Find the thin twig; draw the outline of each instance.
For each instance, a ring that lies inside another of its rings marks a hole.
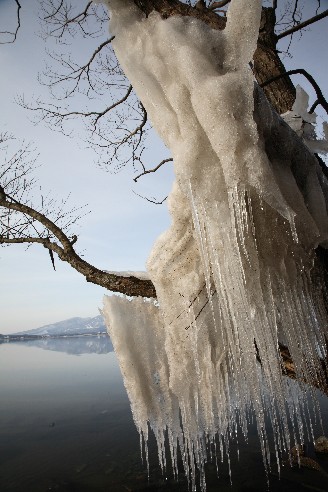
[[[141,198],[145,199],[146,200],[151,203],[159,205],[163,204],[164,202],[168,197],[167,195],[162,201],[159,201],[161,202],[155,200],[154,198],[154,200],[147,197],[139,194],[133,190],[132,191],[133,193]]]
[[[84,76],[88,82],[91,89],[95,90],[91,81],[90,75],[91,71],[92,73],[91,66],[98,54],[116,38],[113,36],[103,42],[102,42],[92,54],[88,61],[84,65],[77,68],[73,67],[70,59],[66,60],[60,59],[54,56],[49,53],[49,56],[56,62],[60,62],[64,66],[69,67],[70,71],[67,75],[47,74],[48,79],[52,79],[49,83],[45,83],[48,87],[52,88],[64,82],[69,81],[75,81],[74,87],[65,93],[65,99],[68,99],[78,87]]]
[[[276,39],[279,40],[286,36],[290,35],[295,32],[302,29],[307,26],[320,20],[328,16],[328,9],[323,12],[309,19],[308,20],[298,24],[287,30],[281,33],[276,36]]]
[[[61,0],[58,6],[55,11],[55,12],[52,13],[45,17],[43,18],[46,20],[57,15],[58,11],[59,12],[63,5],[63,0]]]
[[[23,100],[18,103],[23,107],[27,108],[32,111],[44,113],[44,115],[50,115],[54,117],[58,118],[58,121],[63,120],[72,116],[81,116],[86,118],[88,117],[95,116],[94,126],[95,128],[100,118],[116,107],[118,106],[127,100],[132,91],[132,86],[130,85],[125,95],[120,99],[100,112],[93,111],[87,112],[76,111],[72,111],[65,113],[61,113],[57,111],[37,106],[38,107],[28,107]],[[44,116],[42,119],[46,118]]]
[[[300,21],[295,18],[298,6],[298,1],[300,0],[295,0],[294,9],[292,15],[292,17],[294,24],[299,25],[300,23]]]
[[[0,43],[1,44],[10,44],[15,42],[16,41],[18,32],[21,26],[20,14],[21,6],[18,0],[14,0],[17,6],[17,26],[15,32],[7,31],[0,32],[0,34],[10,35],[14,37],[13,38],[11,41],[1,42]]]
[[[157,166],[152,169],[146,170],[137,176],[133,179],[136,182],[142,176],[146,174],[155,172],[163,165],[168,162],[174,161],[173,160],[173,158],[166,158],[168,159],[163,159]]]
[[[87,17],[89,8],[90,8],[93,2],[91,1],[86,5],[85,9],[74,17],[67,20],[63,25],[56,29],[55,29],[49,33],[53,36],[56,31],[61,30],[60,37],[62,36],[64,32],[66,27],[70,24],[77,22],[80,25],[81,22]],[[53,13],[44,18],[46,20],[55,16],[59,11],[63,3],[62,1],[61,3],[57,10]]]

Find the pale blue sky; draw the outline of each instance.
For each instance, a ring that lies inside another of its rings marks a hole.
[[[132,190],[148,196],[166,196],[171,186],[172,174],[169,167],[156,176],[148,175],[137,185],[132,181],[133,174],[130,169],[114,175],[104,172],[95,165],[96,156],[92,150],[86,149],[83,141],[79,139],[68,139],[39,125],[35,127],[29,120],[30,115],[14,102],[15,95],[24,93],[26,99],[47,92],[36,83],[37,72],[42,70],[44,62],[44,42],[33,33],[39,29],[36,17],[37,1],[28,0],[31,9],[26,10],[22,1],[22,27],[15,45],[0,45],[0,64],[2,68],[0,82],[1,114],[1,127],[13,133],[19,138],[34,142],[40,154],[39,161],[43,166],[36,171],[44,190],[51,190],[56,197],[65,196],[71,192],[71,203],[75,205],[86,204],[92,212],[81,221],[81,228],[72,230],[79,235],[77,250],[84,253],[86,259],[100,268],[112,270],[144,270],[147,256],[155,239],[170,224],[166,207],[153,205],[133,194]],[[104,289],[87,283],[84,278],[67,265],[56,261],[57,272],[53,271],[47,251],[43,247],[33,246],[27,252],[24,246],[0,248],[0,334],[29,329],[75,316],[95,316],[102,304]],[[0,19],[9,18],[11,0],[2,1],[0,3]]]
[[[1,129],[14,133],[19,139],[32,140],[40,153],[39,162],[44,165],[36,171],[44,190],[52,190],[54,195],[60,197],[72,193],[71,204],[78,205],[87,203],[92,213],[82,220],[80,229],[74,230],[79,236],[77,250],[85,253],[85,258],[99,268],[114,270],[143,270],[147,256],[155,239],[170,224],[165,206],[155,206],[134,195],[132,189],[142,194],[165,196],[171,187],[172,173],[169,166],[158,174],[144,177],[138,186],[132,181],[133,173],[129,170],[113,175],[104,172],[94,165],[95,156],[92,150],[85,148],[82,140],[66,138],[41,126],[35,126],[30,122],[28,113],[14,103],[15,94],[24,94],[27,99],[43,93],[45,89],[39,87],[36,78],[44,63],[44,42],[34,34],[38,29],[36,0],[22,0],[22,27],[15,45],[0,45],[0,64],[1,68],[0,87]],[[0,333],[7,333],[29,329],[75,316],[96,316],[101,305],[105,289],[89,284],[69,266],[57,261],[57,271],[53,272],[48,253],[43,248],[35,246],[26,251],[24,246],[0,248]],[[301,38],[297,33],[291,50],[295,58],[284,60],[288,68],[304,68],[314,75],[327,97],[328,93],[328,65],[327,44],[328,18],[307,29]],[[12,0],[0,0],[0,31],[7,27],[11,14]],[[312,89],[299,77],[300,84],[312,94]],[[321,0],[322,8],[328,8],[328,0]],[[312,0],[307,3],[317,5],[316,1]]]

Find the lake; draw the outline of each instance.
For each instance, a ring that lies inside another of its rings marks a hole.
[[[178,483],[173,481],[171,471],[167,469],[167,476],[163,477],[157,463],[154,439],[150,443],[150,477],[148,481],[146,466],[140,461],[139,436],[134,425],[129,404],[116,358],[108,337],[83,337],[85,338],[8,343],[0,344],[0,492],[7,492],[101,492],[189,490],[181,472]],[[262,492],[267,490],[267,482],[263,468],[255,427],[251,425],[248,446],[240,442],[238,446],[240,456],[238,461],[237,444],[231,443],[232,486],[231,487],[227,463],[219,466],[220,479],[216,479],[216,466],[210,462],[207,475],[208,491]],[[321,466],[320,471],[306,468],[292,468],[285,466],[279,481],[274,466],[270,475],[270,491],[328,491],[328,456],[317,457],[315,462]],[[320,397],[324,427],[328,422],[328,406],[326,398]],[[315,428],[316,438],[322,433],[320,429]]]

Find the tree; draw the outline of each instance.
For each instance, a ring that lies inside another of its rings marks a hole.
[[[159,158],[159,163],[152,167],[147,167],[143,159],[145,140],[150,129],[146,111],[119,67],[110,47],[112,36],[96,47],[89,59],[82,64],[62,55],[52,55],[52,63],[60,62],[61,72],[52,69],[44,80],[58,101],[50,105],[37,100],[34,105],[21,99],[21,104],[32,111],[48,124],[66,133],[66,124],[76,117],[84,119],[90,132],[88,141],[98,150],[103,165],[123,166],[131,163],[139,168],[135,181],[143,175],[156,170],[171,159]],[[67,215],[61,210],[53,217],[48,214],[49,207],[41,197],[41,206],[35,205],[24,194],[29,191],[29,166],[19,169],[27,149],[20,151],[19,159],[12,156],[6,159],[1,184],[0,207],[4,211],[1,218],[3,231],[0,240],[1,244],[24,243],[39,243],[49,250],[51,257],[55,252],[60,259],[69,263],[89,281],[102,286],[109,290],[126,294],[156,297],[155,288],[149,280],[142,280],[132,276],[127,277],[104,272],[84,261],[75,251],[76,236],[67,232],[66,227],[74,224],[79,215]],[[295,89],[279,57],[276,45],[278,40],[328,15],[327,11],[316,14],[305,22],[300,22],[297,1],[290,5],[288,25],[279,35],[275,35],[277,2],[263,10],[260,34],[254,61],[254,73],[259,84],[263,86],[267,99],[280,114],[291,109],[295,98]],[[66,36],[75,36],[78,31],[91,40],[108,22],[107,12],[101,7],[96,7],[89,1],[82,7],[61,1],[43,0],[41,4],[45,36],[56,36],[60,42],[64,42]],[[215,29],[223,29],[225,25],[225,16],[222,10],[229,2],[198,2],[195,6],[175,0],[158,0],[132,1],[146,17],[155,9],[164,18],[174,15],[184,15],[199,18]],[[111,103],[100,109],[86,111],[72,107],[72,97],[78,90],[91,99],[96,95],[107,97],[109,85],[111,89]],[[273,152],[286,141],[286,129],[277,123],[277,131],[274,141],[268,137],[267,148]],[[259,127],[264,123],[267,104],[258,91],[256,116]],[[315,157],[293,136],[304,162],[315,162]],[[315,81],[305,74],[312,81],[317,93],[317,103],[326,108],[327,103],[320,89],[315,85]],[[290,375],[293,371],[287,348],[281,347]],[[20,16],[20,6],[17,1],[17,30],[13,31],[13,37],[19,34]],[[122,151],[127,145],[131,150],[129,159],[122,158]],[[60,224],[63,219],[65,227]],[[63,88],[59,95],[58,89]]]

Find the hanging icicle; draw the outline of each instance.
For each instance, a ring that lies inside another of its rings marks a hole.
[[[267,421],[271,422],[277,459],[296,442],[305,440],[302,421],[306,410],[306,397],[295,394],[284,376],[278,342],[288,346],[300,384],[323,384],[324,378],[320,357],[325,356],[326,316],[322,286],[318,278],[313,283],[314,247],[327,244],[328,232],[326,200],[315,166],[309,166],[302,180],[293,174],[288,148],[266,151],[264,135],[273,131],[277,118],[269,108],[263,126],[254,121],[254,80],[249,65],[256,47],[261,11],[261,0],[231,0],[225,31],[214,31],[200,21],[186,17],[174,17],[164,20],[154,11],[146,19],[132,1],[107,0],[111,15],[110,29],[115,38],[113,45],[119,61],[146,109],[154,126],[173,154],[176,179],[168,202],[173,225],[157,240],[149,258],[147,268],[158,294],[158,303],[137,298],[132,301],[121,297],[105,297],[103,311],[121,368],[137,427],[147,443],[149,424],[157,439],[160,463],[165,470],[164,441],[167,433],[174,470],[177,475],[177,450],[180,446],[186,474],[194,490],[197,469],[200,474],[201,490],[206,488],[204,470],[208,448],[215,445],[217,453],[229,455],[229,441],[239,426],[247,437],[248,417],[254,411],[266,470],[270,467]]]

